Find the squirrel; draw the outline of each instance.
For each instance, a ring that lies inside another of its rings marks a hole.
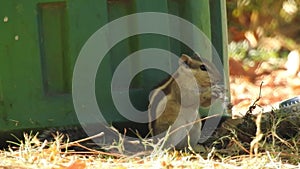
[[[179,59],[179,67],[171,77],[164,83],[156,88],[152,93],[148,110],[149,114],[149,119],[156,119],[151,121],[148,126],[153,135],[158,135],[168,130],[169,126],[174,129],[181,128],[170,135],[166,147],[170,146],[178,140],[182,140],[176,145],[176,149],[183,149],[191,145],[193,149],[195,149],[201,134],[201,119],[198,110],[199,106],[208,107],[213,100],[219,98],[222,91],[218,85],[218,83],[222,81],[222,77],[214,66],[213,64],[196,54],[191,57],[184,54]],[[52,139],[51,135],[56,131],[68,135],[71,140],[72,141],[86,137],[87,135],[81,126],[77,127],[69,126],[71,127],[64,127],[56,129],[55,128],[44,131],[39,136],[39,140]],[[110,136],[114,134],[107,134],[111,131],[104,126],[98,131],[105,131],[106,134]],[[88,142],[86,146],[92,146],[92,148],[97,148],[97,146]],[[200,103],[193,102],[195,97],[199,97]],[[193,80],[192,82],[193,76],[196,83],[193,87]],[[190,123],[195,123],[191,125],[183,126]],[[137,149],[138,145],[133,145]],[[179,112],[180,106],[182,110]],[[187,136],[191,136],[189,140]],[[179,139],[184,136],[184,139]],[[179,127],[184,126],[183,128]]]
[[[198,110],[200,106],[205,107],[210,106],[211,102],[216,99],[222,97],[220,94],[222,94],[223,88],[217,84],[222,83],[222,77],[216,67],[206,59],[202,58],[197,54],[195,54],[191,57],[183,53],[179,60],[179,67],[167,81],[153,90],[150,98],[148,107],[149,123],[149,130],[154,137],[168,131],[163,144],[164,148],[174,147],[176,149],[181,150],[190,147],[195,151],[197,148],[199,139],[200,139],[202,123]],[[195,97],[199,97],[199,99],[194,99]],[[196,82],[196,85],[191,85]],[[195,81],[191,80],[195,78]]]

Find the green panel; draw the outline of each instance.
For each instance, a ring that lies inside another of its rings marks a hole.
[[[57,119],[57,123],[64,123],[63,118],[68,119],[67,123],[71,123],[75,120],[67,114],[72,111],[70,97],[65,96],[57,98],[51,101],[47,98],[45,98],[43,89],[40,52],[37,17],[37,1],[15,1],[7,1],[3,2],[3,7],[0,11],[0,17],[2,18],[7,17],[7,22],[1,22],[1,45],[0,51],[1,55],[1,82],[3,92],[2,93],[3,102],[0,106],[0,125],[1,131],[49,126]]]
[[[107,5],[108,11],[109,21],[112,21],[120,17],[125,16],[129,14],[134,13],[133,4],[133,0],[120,1],[118,0],[108,0],[108,7]],[[110,53],[111,63],[112,70],[114,70],[122,60],[132,52],[131,45],[134,44],[130,38],[126,38],[128,39],[125,39],[112,49],[111,49]],[[123,29],[128,31],[134,27],[136,25],[132,25],[128,24],[129,25],[123,25]]]
[[[106,0],[70,0],[67,4],[67,11],[68,9],[67,17],[67,21],[69,25],[68,30],[68,35],[69,39],[68,46],[68,51],[71,61],[71,65],[74,65],[80,51],[82,47],[91,35],[108,22],[107,8],[107,4]],[[73,67],[70,67],[70,71],[73,72]]]
[[[168,6],[167,1],[161,0],[153,0],[149,1],[141,0],[134,0],[136,8],[136,12],[167,12]]]
[[[211,29],[210,12],[209,4],[210,0],[200,0],[202,1],[189,0],[188,2],[188,6],[186,12],[188,16],[188,19],[202,31],[207,37],[207,38],[211,40]],[[199,45],[199,51],[200,55],[207,58],[211,58],[211,54],[212,54],[211,50],[207,50],[209,49],[209,44],[201,45],[200,46],[201,42],[196,42],[198,41],[194,40],[194,45],[197,49]]]
[[[2,77],[0,73],[0,118],[2,113],[3,113],[4,109],[3,110],[4,106],[4,97],[3,92],[4,94],[3,87],[3,82],[1,81],[3,81],[1,77]],[[0,65],[0,72],[2,72],[1,67]],[[0,61],[0,63],[2,63],[4,62],[1,62],[1,58]]]
[[[67,39],[66,34],[67,31],[66,26],[66,17],[65,19],[66,11],[66,4],[62,2],[58,3],[43,3],[38,5],[38,10],[40,33],[41,52],[43,77],[45,93],[50,95],[57,94],[70,93],[71,86],[70,77],[66,70],[66,69],[71,66],[66,64],[68,63],[66,55],[67,55],[66,49],[67,45],[66,43]]]
[[[190,21],[202,30],[213,43],[224,60],[225,70],[228,69],[226,45],[226,28],[225,1],[193,0],[87,0],[32,0],[28,1],[20,0],[1,1],[0,12],[1,23],[0,42],[0,132],[10,131],[20,129],[51,127],[77,124],[77,119],[73,109],[72,99],[70,94],[73,68],[79,52],[84,44],[92,34],[108,22],[123,16],[137,12],[165,12],[177,15]],[[96,80],[96,93],[100,109],[105,115],[109,122],[122,122],[126,121],[115,109],[111,96],[111,77],[115,69],[122,60],[134,51],[146,48],[159,48],[169,50],[178,55],[182,53],[191,54],[191,50],[179,41],[165,36],[146,34],[125,39],[115,46],[105,57],[99,68]],[[147,106],[148,93],[155,84],[167,75],[153,70],[148,70],[139,74],[132,82],[130,91],[133,104],[143,111]],[[138,25],[124,25],[126,31]],[[113,89],[122,92],[122,86],[113,86]],[[131,64],[139,64],[138,59]]]
[[[192,0],[188,0],[187,3],[187,9],[186,7],[185,12],[187,15],[187,19],[189,20],[203,31],[204,34],[210,39],[211,39],[211,27],[210,12],[211,12],[209,7],[210,3],[209,5],[210,0],[203,0],[199,1]]]
[[[211,19],[212,25],[211,23],[212,37],[212,42],[214,45],[222,60],[223,61],[228,61],[227,54],[227,42],[228,44],[227,29],[226,10],[225,0],[212,0],[211,2],[210,0],[211,15]]]
[[[224,0],[211,0],[210,3],[211,14],[211,18],[212,42],[219,55],[221,60],[223,64],[224,70],[223,68],[225,78],[225,82],[227,90],[227,95],[230,102],[230,95],[229,74],[229,69],[228,48],[227,43],[228,45],[227,26],[226,5],[226,1]]]
[[[101,111],[106,119],[108,123],[124,121],[128,121],[119,114],[114,105],[111,95],[111,87],[115,91],[122,92],[122,84],[118,84],[117,86],[111,86],[112,74],[117,67],[123,59],[127,57],[134,49],[134,45],[136,40],[133,38],[128,38],[123,40],[116,45],[110,50],[108,54],[106,54],[102,62],[99,67],[97,74],[96,81],[96,92],[98,104]],[[133,0],[119,1],[121,0],[107,0],[107,17],[108,21],[112,21],[123,16],[130,14],[134,12]],[[123,29],[126,31],[132,29],[133,25],[124,25]]]
[[[211,39],[210,16],[209,3],[209,0],[200,0],[202,1],[188,0],[183,1],[181,0],[168,0],[169,12],[171,14],[177,15],[180,17],[189,21],[199,28],[207,37],[209,39]],[[174,49],[177,53],[179,48],[181,53],[185,53],[189,55],[190,55],[194,52],[191,49],[184,45],[180,44],[180,42],[172,42],[172,46],[171,50],[174,51]],[[209,49],[208,51],[206,46],[197,46],[198,42],[194,41],[195,48],[198,48],[199,53],[203,56],[208,57],[210,56],[211,52]],[[192,33],[190,39],[193,40],[193,38]],[[190,30],[191,33],[194,30]],[[187,28],[183,28],[181,29],[185,29]],[[184,27],[184,25],[181,26]]]
[[[1,83],[0,120],[0,132],[10,130],[60,126],[76,124],[77,122],[76,114],[74,113],[71,95],[65,93],[70,91],[70,84],[72,76],[73,67],[76,58],[82,46],[88,38],[94,32],[107,22],[106,18],[107,14],[106,5],[106,1],[92,0],[86,1],[74,0],[66,2],[66,9],[62,2],[66,1],[48,0],[33,0],[29,1],[19,0],[13,0],[11,1],[5,1],[0,11],[0,18],[8,18],[6,22],[0,22],[1,29],[0,34],[1,38],[0,53],[0,79]],[[50,91],[61,95],[45,95],[44,90],[43,75],[55,83],[55,85],[50,87]],[[40,44],[40,37],[46,38],[46,43]],[[45,8],[49,5],[55,8]],[[53,23],[48,25],[48,21]],[[59,27],[64,28],[59,31]],[[42,13],[44,17],[40,17]],[[40,58],[44,58],[43,62]],[[58,76],[54,76],[55,72]],[[38,25],[42,22],[44,24]],[[52,17],[49,16],[53,13]],[[55,49],[55,51],[50,50]]]
[[[135,93],[132,92],[132,101],[135,106],[144,111],[147,110],[148,104],[147,99],[148,101],[150,91],[158,84],[164,79],[167,78],[167,74],[163,72],[158,70],[151,69],[141,72],[137,75],[132,83],[132,87],[133,87],[139,90],[139,92]],[[165,36],[153,34],[145,34],[137,36],[138,41],[137,45],[138,49],[155,48],[164,49],[170,52],[170,38]],[[167,1],[155,0],[149,1],[139,0],[135,1],[136,8],[136,12],[159,12],[168,13],[168,6]],[[171,65],[171,60],[166,64]],[[138,60],[135,64],[140,64]],[[141,103],[141,100],[145,101]],[[172,69],[170,66],[170,70]],[[141,99],[134,99],[139,98]]]

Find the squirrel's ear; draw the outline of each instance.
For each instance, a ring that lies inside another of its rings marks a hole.
[[[188,55],[184,54],[182,54],[179,60],[179,64],[180,66],[184,64],[184,65],[189,66],[191,61],[191,59]]]
[[[197,59],[195,60],[199,60],[201,57],[199,53],[195,52],[192,56],[192,58]]]

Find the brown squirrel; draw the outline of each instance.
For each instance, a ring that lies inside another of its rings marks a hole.
[[[199,106],[206,107],[210,105],[213,100],[220,97],[220,92],[224,91],[216,85],[222,81],[222,76],[213,64],[196,54],[191,57],[187,55],[183,54],[179,59],[179,67],[171,77],[162,85],[153,90],[152,94],[150,97],[150,103],[148,107],[149,119],[149,129],[152,135],[157,137],[160,134],[165,135],[165,132],[169,131],[168,135],[165,139],[164,146],[165,148],[174,147],[177,149],[182,149],[187,148],[190,146],[195,150],[198,145],[201,133],[201,127],[202,125],[200,116],[198,112]]]

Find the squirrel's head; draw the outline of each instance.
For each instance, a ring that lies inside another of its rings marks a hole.
[[[193,80],[190,79],[195,79],[197,84],[197,89],[194,90],[200,92],[200,105],[203,106],[209,106],[211,102],[212,98],[213,100],[220,96],[220,94],[213,92],[223,92],[219,89],[219,87],[217,91],[213,91],[216,87],[216,85],[218,85],[223,82],[222,76],[218,70],[213,63],[212,63],[206,59],[201,57],[197,54],[195,54],[191,57],[183,53],[179,60],[179,66],[178,73],[182,78],[185,82],[184,84],[187,84],[183,87],[186,88],[194,88],[190,86],[185,86],[192,84]]]

